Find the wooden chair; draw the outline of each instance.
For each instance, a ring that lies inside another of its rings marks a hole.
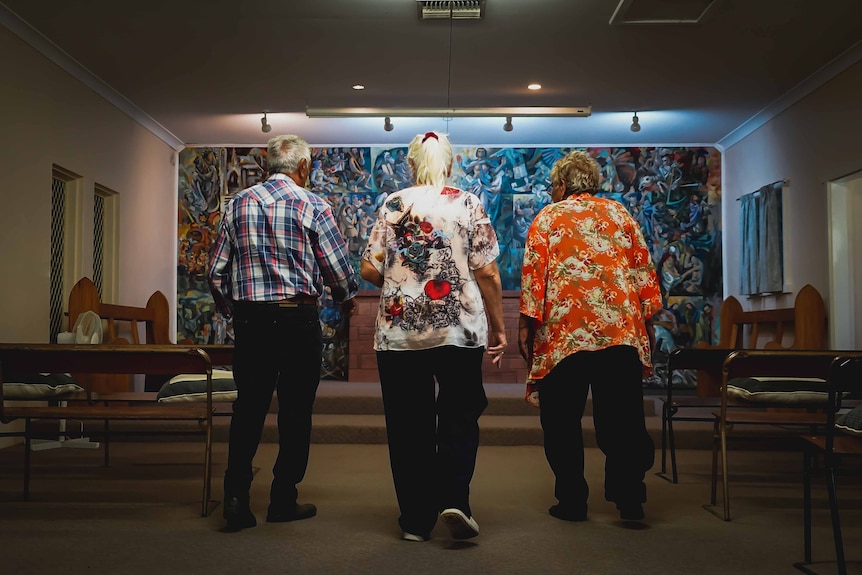
[[[823,350],[819,351],[772,350],[738,350],[730,353],[724,361],[721,403],[720,409],[713,412],[714,422],[710,502],[704,508],[726,521],[730,521],[730,481],[728,471],[728,441],[731,436],[745,437],[745,432],[739,430],[739,426],[777,426],[785,430],[781,436],[796,440],[798,436],[788,435],[786,430],[794,428],[801,432],[816,433],[823,430],[827,424],[828,395],[826,382],[833,359],[841,355],[862,357],[862,351]],[[770,391],[763,393],[764,400],[739,399],[731,397],[729,390],[738,388],[748,378],[770,378]],[[722,479],[722,506],[717,505],[717,479],[720,470]]]
[[[88,277],[83,277],[72,288],[69,298],[69,326],[73,325],[79,314],[88,310],[93,311],[105,320],[107,325],[103,342],[107,344],[125,343],[167,345],[172,343],[170,336],[170,310],[168,300],[162,292],[158,291],[151,294],[144,308],[124,305],[102,303],[99,298],[98,291],[94,283]],[[140,337],[140,326],[144,327],[144,341]]]
[[[124,343],[139,344],[168,345],[172,343],[170,335],[170,308],[166,296],[159,291],[152,293],[144,307],[102,303],[96,285],[87,277],[83,277],[73,287],[70,293],[68,304],[69,326],[74,325],[78,315],[90,310],[103,319],[105,326],[103,337],[103,344],[120,344]],[[131,391],[132,385],[131,376],[126,374],[74,374],[76,378],[86,382],[94,393],[112,392],[123,393]],[[149,374],[145,376],[148,385],[152,381],[162,382],[167,379],[159,374]]]
[[[673,421],[712,421],[712,413],[702,413],[707,408],[719,407],[721,400],[722,369],[724,360],[731,351],[744,349],[795,350],[819,350],[825,347],[827,314],[822,297],[814,287],[808,284],[799,290],[792,308],[745,311],[737,299],[731,296],[725,299],[720,310],[720,330],[718,343],[714,345],[701,344],[693,348],[678,348],[670,354],[668,362],[666,390],[662,408],[661,455],[661,468],[658,475],[674,483],[678,482]],[[674,395],[673,376],[677,369],[695,369],[697,374],[697,393],[695,397]],[[700,409],[700,413],[688,416],[679,415],[680,410],[688,408]],[[790,345],[784,344],[785,334],[791,330],[794,335]],[[667,460],[669,454],[671,465],[671,477],[667,477]]]
[[[829,406],[824,434],[814,435],[803,435],[804,444],[803,477],[804,494],[803,498],[804,512],[804,561],[793,564],[796,568],[810,575],[818,575],[808,567],[812,564],[812,542],[811,491],[812,477],[817,470],[825,474],[838,574],[846,575],[847,571],[839,514],[839,505],[837,496],[836,477],[841,460],[850,457],[862,457],[862,428],[855,434],[844,433],[836,424],[836,415],[842,404],[845,394],[851,397],[862,397],[862,357],[838,357],[832,362],[828,380]],[[822,459],[822,468],[818,468],[814,463]]]

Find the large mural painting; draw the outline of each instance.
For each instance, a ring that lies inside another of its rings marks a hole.
[[[717,341],[717,311],[722,299],[721,246],[721,155],[714,147],[585,147],[601,166],[603,180],[599,194],[622,202],[639,223],[660,276],[665,305],[655,318],[656,344],[654,348],[655,374],[644,382],[647,387],[664,386],[667,358],[672,349]],[[178,338],[198,342],[231,341],[231,329],[218,317],[205,280],[206,265],[222,209],[232,194],[266,177],[265,148],[188,148],[181,152],[179,170]],[[456,148],[450,184],[480,197],[495,226],[501,247],[500,267],[504,290],[519,290],[521,267],[527,231],[535,215],[550,202],[550,171],[553,163],[574,148],[503,148],[469,146]],[[390,193],[413,184],[404,147],[313,147],[309,187],[330,202],[356,271],[378,208]],[[346,321],[326,297],[321,306],[321,322],[326,339],[321,377],[347,380],[347,342]],[[693,375],[681,374],[675,385],[694,388]],[[362,289],[376,289],[363,281]]]

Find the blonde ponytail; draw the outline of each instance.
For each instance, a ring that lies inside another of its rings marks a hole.
[[[447,183],[452,162],[453,154],[451,145],[446,134],[431,131],[414,137],[408,148],[408,159],[413,170],[414,180],[417,185],[429,185],[438,191],[442,190]]]

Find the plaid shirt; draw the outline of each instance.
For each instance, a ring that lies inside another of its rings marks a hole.
[[[275,174],[266,181],[239,192],[226,207],[211,256],[208,277],[210,287],[219,310],[229,317],[235,301],[279,301],[299,294],[322,296],[325,285],[330,287],[333,299],[339,303],[356,295],[358,283],[348,257],[346,244],[338,229],[329,205],[325,200],[300,186],[284,174]]]

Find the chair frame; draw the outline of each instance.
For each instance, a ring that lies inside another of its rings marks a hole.
[[[825,348],[826,322],[827,316],[824,302],[818,291],[811,284],[805,284],[797,294],[792,308],[745,311],[737,299],[732,296],[727,297],[722,303],[720,311],[720,329],[719,340],[716,345],[699,344],[693,348],[679,348],[670,353],[668,360],[666,394],[662,411],[661,470],[657,475],[678,484],[678,478],[673,427],[673,421],[711,421],[712,417],[705,415],[679,416],[680,408],[717,408],[720,404],[723,360],[734,350],[820,350]],[[697,397],[673,397],[673,372],[678,369],[697,369]],[[793,339],[789,346],[784,345],[785,334],[792,327]],[[671,462],[671,478],[667,476],[666,460],[669,451]]]
[[[825,432],[820,435],[803,435],[804,444],[803,471],[803,514],[804,518],[803,535],[803,561],[794,563],[794,567],[809,575],[819,575],[808,567],[812,562],[812,504],[811,499],[812,477],[818,469],[816,463],[821,455],[823,459],[822,474],[826,481],[836,560],[839,575],[846,575],[847,571],[841,528],[837,495],[836,478],[840,462],[843,457],[862,457],[862,437],[843,434],[835,426],[836,414],[841,407],[846,392],[851,397],[862,397],[862,357],[839,356],[834,359],[831,365],[827,384],[829,396]]]
[[[713,421],[712,415],[678,415],[680,408],[714,408],[720,405],[718,397],[706,396],[689,396],[679,397],[674,395],[673,376],[676,370],[689,369],[697,369],[714,373],[720,373],[724,360],[734,349],[716,348],[677,348],[671,352],[668,358],[666,394],[663,400],[661,418],[661,466],[657,475],[675,484],[679,483],[675,436],[673,425],[674,421],[697,421],[706,422]],[[668,477],[667,461],[670,457],[670,477]]]
[[[720,409],[713,412],[714,420],[713,448],[710,501],[704,508],[725,521],[730,521],[730,493],[728,467],[728,436],[733,425],[763,425],[787,427],[796,426],[814,433],[825,428],[827,402],[756,404],[765,409],[757,409],[747,402],[741,410],[739,404],[729,399],[727,393],[727,382],[737,377],[756,376],[771,376],[797,378],[817,378],[823,380],[823,391],[827,391],[826,383],[832,361],[839,356],[862,357],[862,351],[828,350],[799,351],[793,350],[737,350],[728,355],[724,362],[722,380],[722,401]],[[720,470],[722,477],[722,506],[717,504],[717,477]]]
[[[205,436],[203,460],[203,482],[200,514],[206,518],[215,502],[211,498],[212,434],[213,403],[212,398],[212,360],[205,350],[196,347],[171,345],[106,345],[23,344],[0,344],[0,424],[23,419],[25,431],[8,433],[24,437],[24,474],[23,499],[30,499],[32,421],[42,419],[67,419],[101,421],[105,424],[105,465],[108,460],[108,423],[113,420],[136,421],[197,421],[199,432]],[[148,405],[121,405],[100,400],[93,403],[58,405],[10,405],[3,402],[2,384],[7,375],[42,372],[61,373],[65,372],[122,374],[173,373],[193,373],[206,375],[206,401],[174,406],[155,403]]]

